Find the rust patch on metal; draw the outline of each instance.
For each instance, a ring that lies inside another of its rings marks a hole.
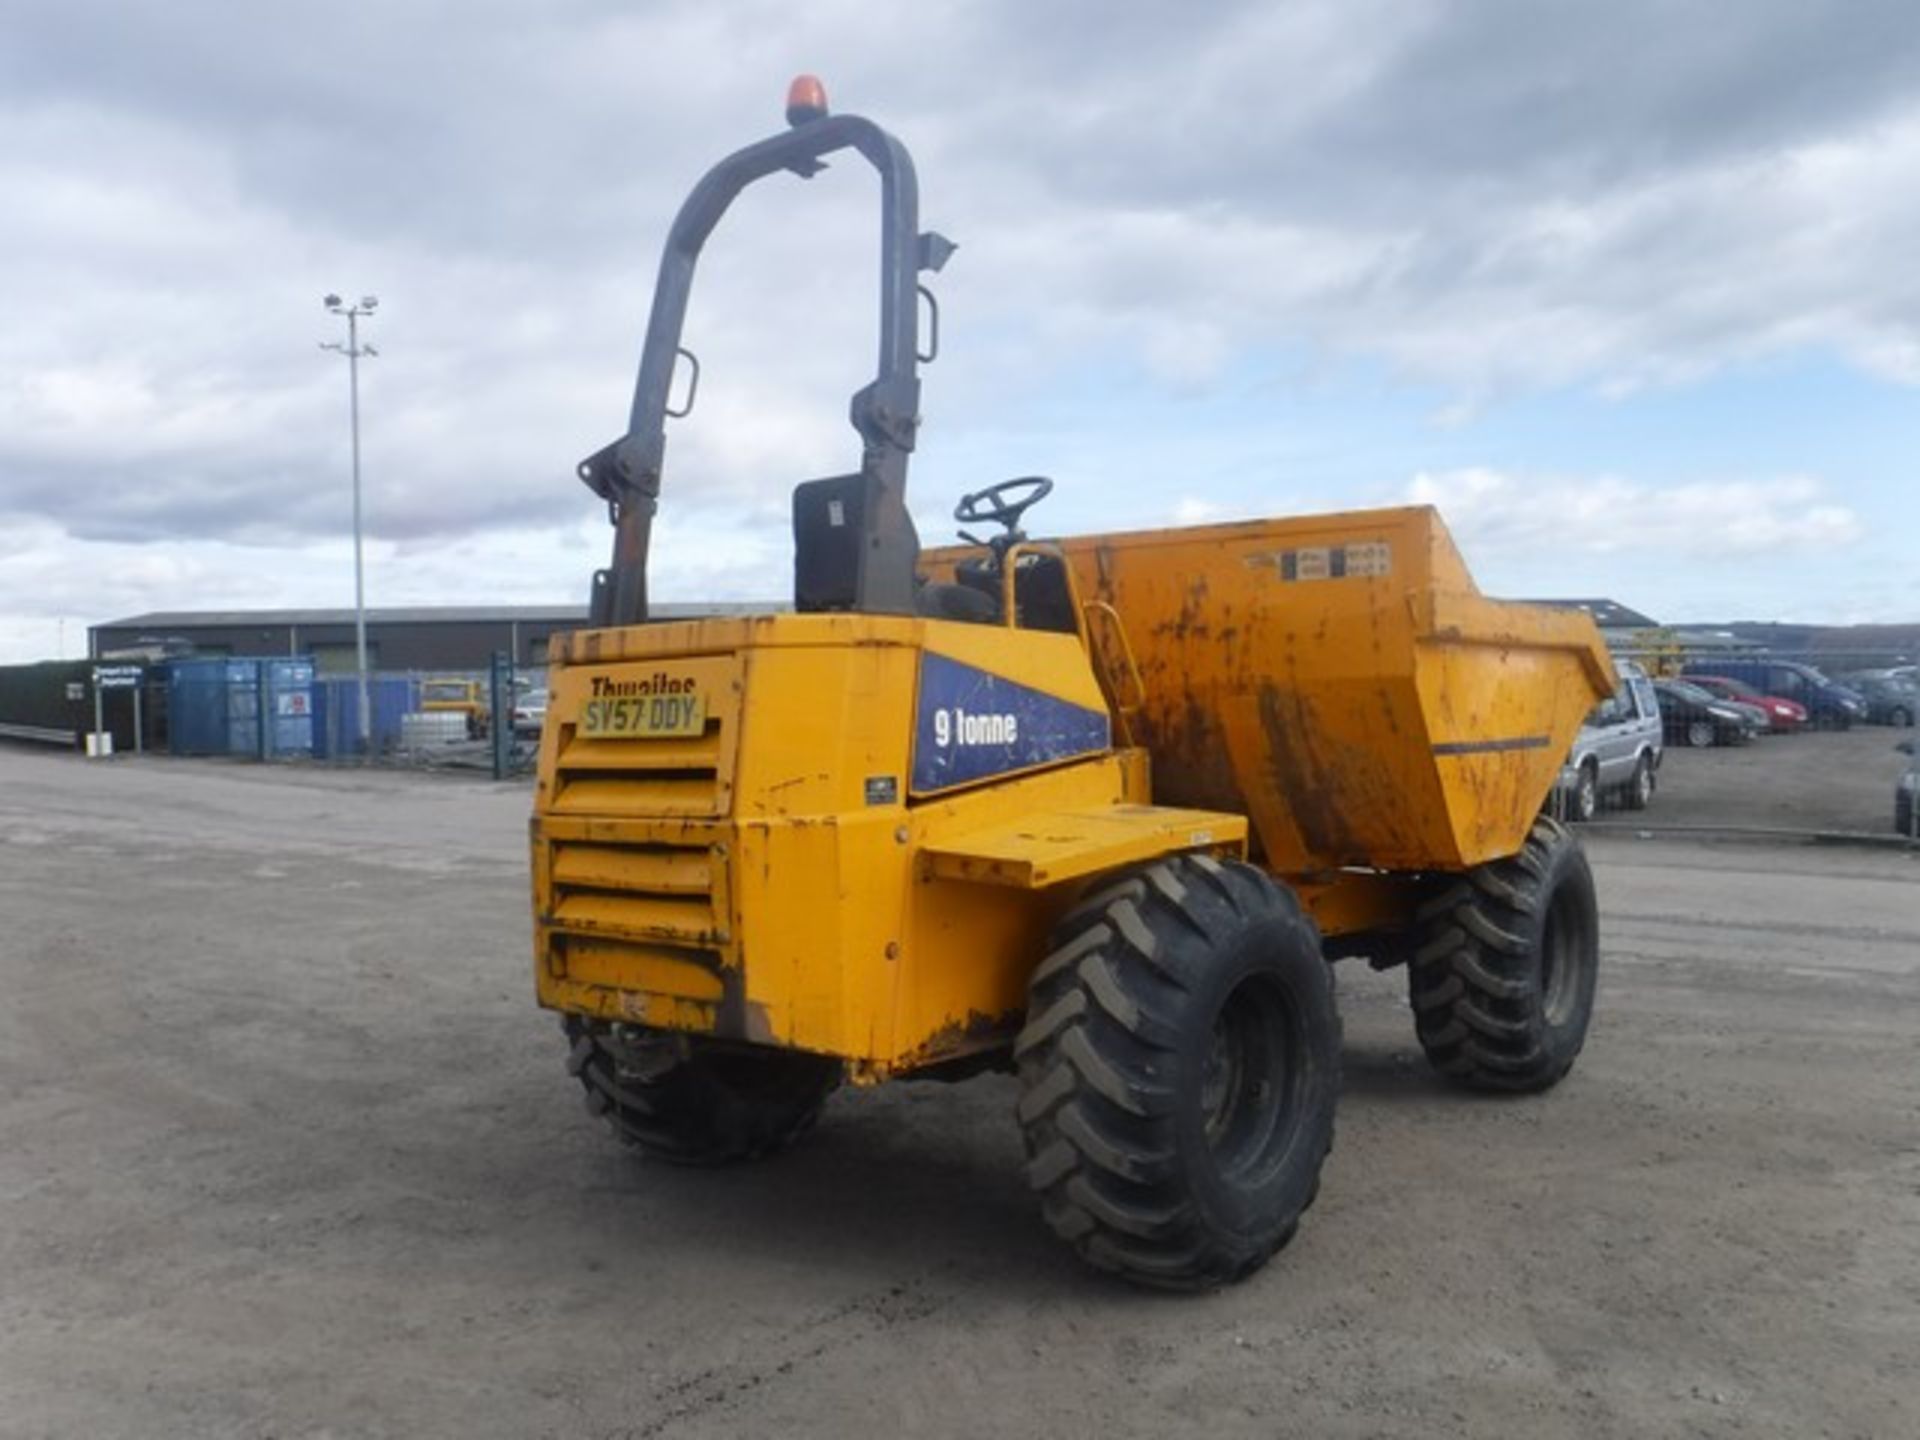
[[[892,1068],[901,1071],[923,1068],[987,1050],[1000,1048],[1012,1042],[1024,1020],[1024,1010],[1009,1010],[996,1016],[970,1010],[964,1021],[950,1023],[934,1033],[894,1064]]]
[[[1178,611],[1171,619],[1163,619],[1153,626],[1152,633],[1182,640],[1204,639],[1211,634],[1208,602],[1210,591],[1206,576],[1200,574],[1193,577],[1187,586]]]
[[[1309,851],[1319,860],[1340,864],[1364,862],[1364,847],[1347,820],[1346,806],[1356,803],[1356,797],[1324,782],[1322,776],[1340,775],[1350,782],[1366,772],[1340,768],[1358,762],[1363,766],[1372,758],[1363,752],[1336,757],[1319,754],[1315,736],[1324,737],[1326,727],[1315,724],[1312,701],[1299,691],[1284,691],[1270,682],[1259,687],[1257,699],[1261,728],[1267,742],[1269,778],[1276,792],[1287,800],[1291,817]]]
[[[1173,724],[1164,724],[1148,737],[1148,746],[1153,756],[1153,786],[1155,802],[1244,814],[1245,802],[1212,696],[1188,692]]]

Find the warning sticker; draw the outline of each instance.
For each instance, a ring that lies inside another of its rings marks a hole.
[[[1386,542],[1358,542],[1346,545],[1307,547],[1249,555],[1245,562],[1251,568],[1272,568],[1284,582],[1309,581],[1386,576],[1391,573],[1391,548]]]

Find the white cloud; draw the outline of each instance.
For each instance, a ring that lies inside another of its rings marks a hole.
[[[1200,496],[1186,495],[1179,500],[1174,509],[1174,522],[1179,525],[1199,525],[1220,518],[1224,509],[1219,503]]]
[[[1824,485],[1814,477],[1792,476],[1654,485],[1617,476],[1525,476],[1476,467],[1415,475],[1403,492],[1405,502],[1437,506],[1458,539],[1483,555],[1550,552],[1597,555],[1658,552],[1693,557],[1743,559],[1780,551],[1826,555],[1862,540],[1866,528],[1852,510],[1829,499]]]
[[[1235,384],[1250,352],[1302,354],[1308,372],[1358,356],[1440,388],[1435,429],[1460,434],[1515,392],[1565,385],[1624,397],[1783,353],[1830,356],[1894,383],[1920,385],[1920,31],[1902,0],[1838,7],[1752,0],[1735,20],[1653,4],[1539,6],[1523,27],[1491,11],[1375,0],[1167,7],[1001,1],[876,11],[858,0],[525,7],[402,1],[308,12],[198,0],[148,10],[67,0],[12,17],[0,71],[0,264],[9,276],[8,324],[0,330],[0,528],[33,535],[45,565],[0,560],[0,612],[40,626],[57,614],[265,601],[334,604],[346,511],[344,383],[317,297],[340,285],[383,295],[366,395],[368,525],[382,556],[405,555],[410,598],[454,602],[502,594],[497,575],[434,554],[498,561],[531,599],[581,593],[605,535],[570,467],[622,428],[660,237],[683,191],[724,148],[772,129],[794,59],[829,56],[838,101],[895,127],[921,160],[923,216],[963,246],[938,281],[948,334],[929,402],[929,439],[985,467],[1036,435],[1046,443],[1009,467],[1114,476],[1114,457],[1156,450],[1163,463],[1103,483],[1094,518],[1154,523],[1169,485],[1224,514],[1189,452],[1138,434],[1080,377],[1119,370],[1185,400]],[[784,567],[787,492],[796,479],[847,468],[857,452],[844,405],[871,365],[874,323],[872,176],[844,159],[818,180],[750,190],[703,261],[688,338],[707,365],[698,413],[672,432],[662,542],[710,521],[714,548],[676,540],[655,565],[663,583],[733,587]],[[1489,495],[1446,471],[1455,520],[1492,544],[1547,545],[1555,526],[1514,514],[1548,501],[1581,520],[1580,553],[1776,551],[1852,544],[1877,517],[1793,477],[1652,487],[1620,479],[1535,480]],[[933,454],[923,472],[946,484],[962,467]],[[1323,484],[1303,466],[1273,486]]]

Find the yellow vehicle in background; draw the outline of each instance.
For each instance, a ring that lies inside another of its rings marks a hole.
[[[490,710],[486,683],[470,677],[441,676],[424,678],[421,683],[420,710],[429,713],[457,713],[465,716],[469,738],[484,738],[489,732]]]
[[[916,179],[904,147],[865,118],[828,115],[817,83],[802,77],[789,100],[790,130],[728,156],[699,183],[673,223],[660,272],[627,435],[579,467],[615,523],[613,564],[595,577],[590,629],[556,640],[531,833],[537,998],[560,1015],[587,1106],[650,1156],[697,1165],[759,1157],[799,1135],[838,1084],[1014,1071],[1030,1181],[1048,1225],[1091,1263],[1148,1284],[1194,1289],[1244,1277],[1295,1234],[1331,1142],[1342,1052],[1329,961],[1343,955],[1406,968],[1418,1039],[1442,1073],[1485,1089],[1542,1090],[1566,1074],[1587,1035],[1598,963],[1595,890],[1577,840],[1539,812],[1583,716],[1615,678],[1590,618],[1482,598],[1434,511],[1413,508],[1044,541],[1027,538],[1024,516],[1053,486],[1041,476],[999,482],[960,501],[961,546],[922,552],[904,498],[919,416],[918,365],[937,352],[937,309],[920,283],[955,247],[918,225]],[[796,486],[794,613],[650,621],[645,573],[670,415],[691,406],[699,369],[689,356],[686,402],[668,409],[694,264],[710,231],[745,184],[783,171],[808,176],[845,148],[874,165],[883,191],[881,338],[877,377],[852,398],[859,469]]]

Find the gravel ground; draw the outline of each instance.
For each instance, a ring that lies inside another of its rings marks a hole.
[[[1319,1202],[1295,1244],[1249,1284],[1197,1299],[1140,1294],[1081,1270],[1046,1234],[1020,1181],[1010,1085],[998,1080],[841,1094],[803,1148],[763,1167],[693,1174],[640,1163],[590,1123],[563,1072],[557,1025],[530,1005],[523,786],[155,760],[98,764],[0,746],[0,1435],[66,1437],[957,1435],[1248,1436],[1906,1436],[1920,1433],[1920,861],[1900,852],[1676,843],[1591,834],[1608,946],[1598,1024],[1580,1067],[1550,1096],[1502,1102],[1447,1091],[1417,1056],[1397,977],[1342,967],[1348,1071],[1339,1139]]]

